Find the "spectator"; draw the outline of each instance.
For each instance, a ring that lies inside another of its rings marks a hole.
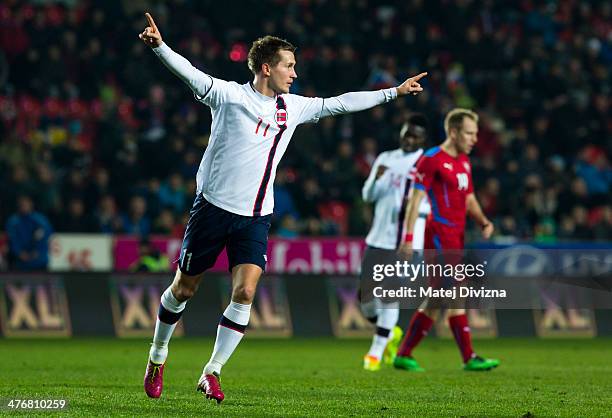
[[[174,213],[178,214],[183,212],[185,208],[185,192],[183,179],[180,174],[176,173],[170,175],[169,180],[160,185],[159,192],[159,198],[160,204],[164,207],[171,207]]]
[[[500,189],[499,180],[493,177],[491,177],[486,180],[485,186],[478,195],[481,206],[485,213],[494,218],[498,213],[498,205],[499,193]]]
[[[572,216],[574,224],[574,232],[573,237],[577,240],[584,240],[584,241],[593,239],[593,232],[588,224],[588,213],[585,207],[581,206],[575,206],[572,210]]]
[[[58,212],[62,204],[59,183],[56,177],[55,171],[46,162],[42,162],[37,165],[38,179],[36,187],[37,191],[38,208],[43,213],[54,215]]]
[[[173,211],[169,208],[164,208],[155,220],[153,226],[152,233],[169,236],[177,236],[177,223]]]
[[[557,235],[560,240],[569,241],[576,240],[575,230],[576,226],[573,218],[569,215],[562,215],[560,225]]]
[[[122,218],[124,231],[124,233],[141,236],[147,236],[150,231],[150,227],[151,223],[149,218],[146,214],[146,200],[141,196],[133,196],[130,201],[130,205],[128,213],[124,214]]]
[[[146,203],[147,209],[147,213],[151,219],[155,219],[159,214],[162,207],[162,203],[160,197],[160,193],[162,186],[160,180],[156,177],[149,177],[146,187],[142,183],[140,187],[135,187],[133,191],[134,194],[140,194],[145,196]]]
[[[287,183],[288,174],[286,169],[281,169],[278,170],[274,185],[274,218],[278,220],[283,220],[287,216],[291,217],[294,221],[299,217]]]
[[[300,208],[302,215],[308,218],[318,218],[319,215],[317,207],[322,202],[323,198],[319,183],[314,177],[306,179],[302,184],[302,193],[297,196],[296,206]]]
[[[599,200],[607,197],[610,192],[612,181],[612,169],[609,165],[603,150],[595,147],[586,147],[581,153],[576,165],[576,172],[579,177],[583,179],[587,190],[588,194]]]
[[[584,180],[580,177],[576,177],[571,181],[569,189],[564,189],[558,198],[560,211],[565,212],[569,211],[575,206],[591,207],[591,199],[589,198],[587,186]]]
[[[124,232],[123,222],[117,211],[115,200],[111,195],[105,195],[100,200],[96,209],[94,217],[97,224],[97,231],[104,233],[117,233]]]
[[[148,238],[145,237],[140,240],[139,247],[139,257],[130,267],[131,272],[163,272],[168,271],[170,266],[168,257],[164,255],[150,242]]]
[[[63,211],[63,215],[59,219],[56,229],[59,232],[78,233],[80,232],[85,233],[98,232],[95,218],[86,210],[84,201],[79,197],[72,197],[68,203],[68,207]]]
[[[612,206],[606,206],[602,208],[601,219],[597,226],[594,230],[595,239],[599,241],[612,241]]]
[[[364,216],[355,196],[375,155],[396,145],[394,135],[409,110],[427,112],[437,139],[442,136],[442,117],[452,107],[467,102],[481,114],[480,143],[472,157],[476,190],[492,192],[492,179],[499,180],[499,192],[485,207],[499,221],[510,214],[515,217],[517,237],[532,237],[552,209],[561,235],[565,218],[576,205],[590,210],[610,203],[612,129],[609,94],[611,75],[609,39],[609,5],[605,2],[580,1],[564,3],[563,9],[525,2],[428,1],[409,2],[299,2],[299,14],[282,7],[268,7],[270,18],[237,27],[235,21],[223,23],[224,33],[239,33],[241,40],[255,39],[263,33],[277,32],[301,43],[298,61],[301,76],[292,87],[299,94],[329,96],[339,91],[386,86],[426,62],[429,73],[425,91],[414,100],[401,100],[352,116],[328,119],[298,129],[283,165],[294,180],[284,185],[286,201],[292,199],[299,228],[305,234],[333,233],[334,223],[319,222],[319,206],[334,199],[349,208],[349,232],[359,233]],[[8,30],[1,41],[9,70],[4,89],[0,90],[0,171],[0,224],[5,224],[20,192],[38,197],[37,207],[57,225],[63,222],[61,211],[75,197],[83,200],[87,212],[95,210],[99,231],[122,230],[104,195],[125,210],[135,194],[146,196],[146,218],[159,220],[163,206],[170,205],[177,220],[186,216],[195,196],[193,177],[208,138],[211,116],[169,77],[163,68],[147,65],[156,58],[135,38],[131,23],[141,20],[140,9],[127,1],[101,5],[95,2],[68,2],[65,19],[50,20],[44,4],[14,1],[2,6]],[[196,2],[182,2],[176,11],[184,24],[168,28],[177,46],[196,65],[221,78],[247,80],[243,67],[226,58],[237,38],[223,37],[212,22],[226,15],[224,2],[211,2],[203,16]],[[604,220],[604,216],[584,225],[593,234]],[[525,178],[534,175],[540,179],[537,189],[526,186]],[[175,171],[183,178],[183,199],[177,191]],[[410,60],[401,59],[405,50],[411,50]],[[127,39],[127,43],[105,42],[109,39]]]
[[[9,187],[7,187],[3,194],[2,199],[8,206],[6,210],[12,212],[17,209],[14,205],[18,200],[18,196],[24,194],[29,196],[33,196],[37,195],[38,189],[35,183],[31,177],[30,171],[25,166],[15,166],[12,171],[12,180]]]
[[[86,205],[94,206],[104,196],[112,194],[112,188],[110,182],[110,174],[106,168],[100,168],[95,171],[92,181],[89,185],[86,192]],[[90,209],[94,209],[91,206]]]
[[[356,159],[357,169],[360,174],[361,178],[365,179],[368,175],[375,160],[378,155],[378,147],[376,142],[373,138],[369,137],[362,138],[360,152]]]
[[[276,236],[287,239],[292,239],[298,237],[298,227],[296,219],[292,215],[288,213],[281,219],[280,226],[276,232]]]
[[[17,200],[18,208],[18,212],[9,217],[6,227],[9,244],[9,257],[12,262],[12,268],[23,271],[44,270],[47,268],[49,257],[48,247],[49,243],[49,238],[52,232],[52,228],[46,217],[40,213],[34,211],[32,199],[26,195],[20,195]]]
[[[546,216],[537,223],[535,227],[535,231],[534,238],[535,242],[549,244],[556,242],[556,226],[554,220],[550,216]]]

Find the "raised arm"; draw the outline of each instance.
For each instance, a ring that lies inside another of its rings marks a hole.
[[[201,98],[205,96],[210,89],[213,83],[212,77],[197,69],[186,59],[179,54],[175,52],[163,42],[161,34],[152,17],[149,13],[145,13],[149,25],[139,34],[139,38],[148,46],[152,49],[166,67],[187,84],[191,90],[195,93],[196,97]]]
[[[381,193],[385,188],[382,184],[384,181],[383,177],[389,168],[382,163],[382,155],[379,155],[373,165],[370,173],[362,189],[362,197],[365,202],[374,202],[378,200],[382,193]]]
[[[350,92],[334,97],[324,99],[323,106],[320,117],[324,117],[356,112],[368,109],[380,104],[388,102],[400,96],[411,94],[415,95],[423,90],[419,81],[428,74],[424,72],[409,78],[397,87],[373,91]]]

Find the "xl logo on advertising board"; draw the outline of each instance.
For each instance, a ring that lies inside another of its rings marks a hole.
[[[292,324],[287,296],[283,281],[276,278],[268,276],[265,281],[261,281],[258,285],[256,294],[252,305],[248,327],[247,331],[249,336],[270,337],[288,337],[292,335]],[[222,311],[229,304],[231,291],[230,280],[221,280],[222,304],[223,302]]]
[[[111,288],[110,293],[113,319],[116,335],[120,337],[150,337],[154,333],[161,295],[168,285],[168,277],[137,276],[131,275],[111,278],[110,283]],[[182,320],[179,320],[173,336],[183,336]]]
[[[360,282],[351,277],[345,278],[331,278],[327,280],[330,314],[334,335],[340,337],[360,337],[371,336],[372,332],[372,326],[361,312],[360,303],[358,295],[359,283]]]
[[[68,305],[62,279],[54,276],[14,276],[0,280],[0,322],[3,334],[8,337],[17,336],[47,337],[70,336],[71,328]]]
[[[596,326],[595,317],[593,311],[589,309],[563,308],[553,302],[545,309],[537,309],[533,311],[537,335],[541,337],[594,337],[596,334]]]

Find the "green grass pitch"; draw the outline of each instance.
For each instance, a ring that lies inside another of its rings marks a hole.
[[[612,339],[576,340],[502,339],[475,341],[479,353],[500,358],[503,364],[493,372],[467,373],[460,370],[459,357],[453,341],[428,339],[414,353],[428,372],[412,374],[387,367],[377,373],[362,371],[360,362],[370,343],[364,340],[316,339],[259,340],[247,337],[224,369],[221,382],[227,399],[220,405],[204,399],[195,389],[200,372],[212,349],[212,339],[176,339],[171,342],[163,396],[158,400],[148,399],[141,388],[149,342],[142,340],[94,339],[46,340],[0,340],[0,399],[68,399],[69,407],[58,415],[89,416],[234,416],[241,417],[264,416],[512,416],[604,416],[612,414]],[[0,415],[14,415],[18,413],[0,409]],[[31,416],[36,415],[30,411],[19,414]],[[40,412],[39,416],[49,416],[50,412]]]

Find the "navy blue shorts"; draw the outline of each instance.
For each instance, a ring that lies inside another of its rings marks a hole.
[[[198,275],[213,266],[225,246],[227,251],[230,272],[233,267],[240,264],[255,264],[265,270],[268,233],[271,223],[271,215],[253,217],[234,214],[218,207],[207,201],[200,193],[196,198],[190,213],[190,217],[185,232],[179,260],[179,267],[182,272],[188,275]]]

